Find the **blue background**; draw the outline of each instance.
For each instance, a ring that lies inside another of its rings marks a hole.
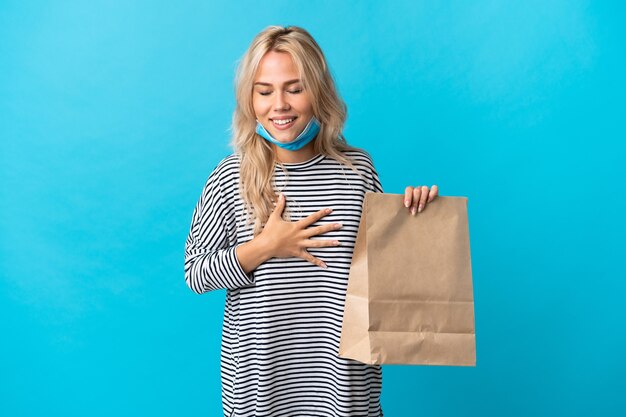
[[[438,184],[442,196],[468,196],[477,336],[477,367],[384,366],[382,403],[385,416],[608,416],[626,413],[624,386],[626,336],[624,215],[626,52],[626,11],[623,2],[545,1],[397,2],[278,1],[274,2],[144,1],[1,1],[0,6],[0,414],[7,416],[215,416],[220,414],[219,348],[225,291],[196,295],[185,286],[183,269],[184,244],[194,207],[209,172],[230,151],[228,130],[234,105],[233,82],[235,63],[258,32],[270,24],[299,25],[309,30],[323,48],[350,114],[345,133],[350,143],[370,150],[386,192],[401,193],[406,185]]]

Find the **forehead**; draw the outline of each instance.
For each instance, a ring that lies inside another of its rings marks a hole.
[[[282,52],[268,51],[261,60],[254,79],[255,82],[274,84],[281,84],[287,81],[299,78],[299,75],[297,67],[290,54]]]

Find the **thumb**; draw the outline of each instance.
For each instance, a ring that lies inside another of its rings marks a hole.
[[[275,218],[276,217],[282,218],[283,210],[284,212],[285,202],[285,198],[284,194],[281,193],[278,197],[276,205],[274,210],[272,214]]]

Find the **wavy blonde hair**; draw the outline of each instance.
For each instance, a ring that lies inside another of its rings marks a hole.
[[[278,197],[274,190],[274,171],[277,160],[272,145],[255,132],[256,118],[252,102],[254,78],[262,58],[270,51],[289,53],[297,68],[304,87],[313,99],[312,107],[314,116],[320,121],[321,128],[314,141],[314,151],[332,158],[349,167],[362,176],[343,152],[349,150],[367,151],[348,145],[342,132],[347,115],[347,107],[338,94],[322,50],[314,39],[305,29],[295,26],[269,26],[256,35],[248,49],[239,61],[235,77],[235,86],[236,106],[232,120],[232,140],[230,144],[241,157],[239,189],[245,204],[248,224],[254,219],[253,236],[259,234],[270,216]],[[287,176],[288,174],[283,165],[279,164]]]

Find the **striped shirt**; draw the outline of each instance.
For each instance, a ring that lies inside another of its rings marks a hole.
[[[306,250],[329,266],[325,269],[298,257],[268,259],[247,275],[242,268],[234,251],[237,246],[252,239],[252,225],[246,223],[243,201],[238,188],[240,157],[234,153],[222,159],[209,176],[194,210],[185,249],[185,280],[190,289],[199,294],[219,289],[226,289],[220,356],[223,416],[288,417],[294,416],[353,417],[383,417],[380,399],[382,387],[382,367],[339,357],[338,351],[349,271],[365,192],[384,192],[370,156],[362,151],[350,150],[345,153],[365,179],[356,174],[352,169],[325,155],[319,154],[304,162],[283,163],[288,175],[276,163],[273,181],[274,190],[286,196],[285,212],[290,212],[290,221],[296,221],[329,206],[333,211],[308,227],[338,222],[342,224],[342,228],[315,235],[310,239],[335,239],[341,241],[341,246],[311,247]]]

